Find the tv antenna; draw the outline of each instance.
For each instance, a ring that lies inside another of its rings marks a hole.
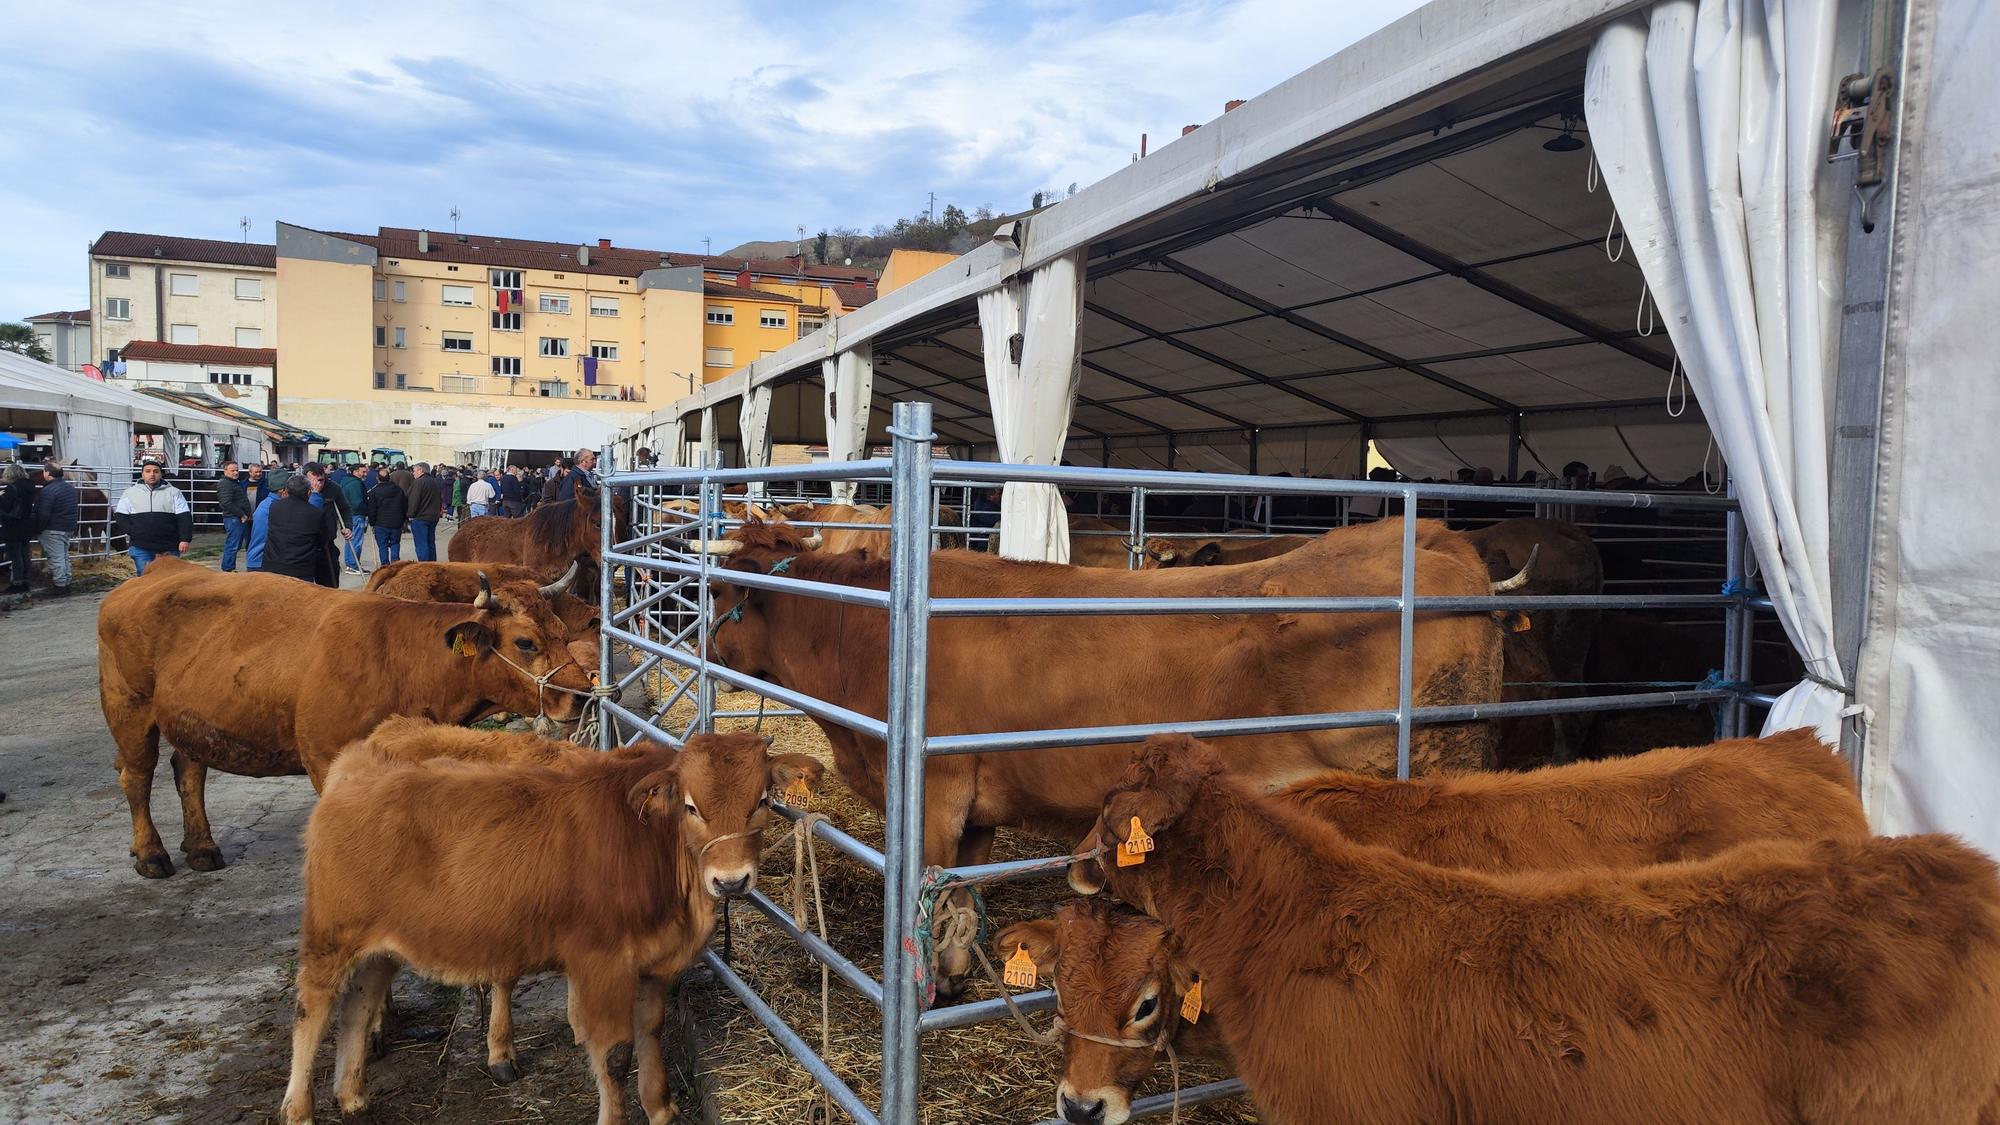
[[[458,224],[461,217],[461,212],[459,207],[455,205],[451,209],[449,215],[452,223],[454,235],[458,234]]]
[[[239,227],[242,234],[242,240],[247,244],[251,222],[248,216],[244,216],[239,219]]]
[[[704,236],[702,240],[704,247],[704,257],[712,256],[712,238]]]

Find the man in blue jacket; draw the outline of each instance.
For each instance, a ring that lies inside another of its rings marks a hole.
[[[43,554],[51,569],[54,595],[70,594],[71,572],[69,553],[70,540],[79,532],[79,504],[77,490],[65,479],[65,470],[59,462],[50,459],[41,470],[43,483],[36,497],[36,525]]]

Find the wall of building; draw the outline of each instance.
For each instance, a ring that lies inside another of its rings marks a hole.
[[[877,297],[882,296],[942,267],[958,256],[947,252],[934,252],[899,248],[892,251],[877,284]]]
[[[262,414],[275,415],[274,385],[276,372],[270,367],[173,363],[154,360],[133,360],[128,362],[127,374],[119,381],[120,385],[152,386],[211,395]],[[237,381],[247,376],[247,384]]]
[[[647,326],[676,326],[672,331],[649,331],[642,345],[641,360],[652,403],[671,403],[693,392],[703,379],[704,311],[701,270],[692,267],[649,270],[638,279],[643,315]],[[692,331],[678,326],[691,326]]]
[[[99,360],[111,349],[121,349],[134,339],[211,345],[277,348],[278,322],[277,271],[249,266],[220,266],[204,263],[91,255],[89,262],[92,312],[92,356]],[[261,293],[257,299],[237,298],[235,281],[239,278],[258,280]],[[172,275],[192,275],[197,293],[191,296],[172,293]],[[129,301],[129,319],[111,319],[107,302],[114,297]],[[105,266],[110,263],[123,264],[130,273],[126,278],[106,277]],[[175,340],[173,325],[192,326],[196,339]],[[238,342],[238,328],[256,332],[256,343]]]
[[[765,302],[750,298],[726,297],[710,294],[704,296],[703,322],[704,326],[704,382],[714,381],[797,340],[798,305],[782,302]],[[708,322],[710,309],[727,311],[733,322],[725,325]],[[782,327],[763,327],[760,316],[767,311],[777,314],[783,321]],[[730,362],[718,364],[709,363],[710,349],[726,349]]]
[[[91,362],[91,325],[86,323],[48,322],[31,322],[31,328],[41,340],[50,356],[50,362],[59,367],[74,371]]]

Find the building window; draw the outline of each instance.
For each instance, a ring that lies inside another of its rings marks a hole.
[[[543,380],[538,383],[539,394],[543,397],[562,398],[569,398],[569,387],[565,381],[557,380]]]
[[[397,280],[393,282],[393,300],[396,302],[404,302],[406,299],[406,282],[401,280]]]
[[[393,329],[393,347],[400,349],[406,347],[406,328],[398,326]]]
[[[478,393],[478,380],[476,376],[462,375],[440,375],[440,391],[454,393]]]
[[[522,314],[518,312],[509,312],[505,313],[494,311],[491,315],[491,329],[501,331],[522,331]]]
[[[539,353],[542,357],[563,358],[569,356],[569,340],[565,338],[559,338],[541,337],[539,341]]]
[[[376,278],[373,282],[373,298],[377,301],[382,301],[387,299],[387,283],[385,279]]]
[[[199,326],[187,324],[174,324],[170,326],[169,342],[176,345],[199,345]]]
[[[248,386],[253,384],[251,374],[243,372],[216,372],[212,371],[207,374],[210,384]]]
[[[171,295],[180,296],[198,296],[198,277],[194,274],[173,273],[169,275],[169,291]]]
[[[235,278],[234,282],[235,298],[241,300],[250,300],[261,301],[263,297],[262,280],[257,278]]]
[[[430,420],[429,425],[433,427],[445,427],[449,424],[444,420]]]
[[[448,306],[472,307],[474,303],[474,292],[473,287],[468,285],[447,284],[441,286],[441,303]]]
[[[619,345],[614,343],[591,342],[590,347],[590,354],[593,358],[604,361],[616,361],[619,357]]]
[[[727,306],[706,306],[706,323],[713,325],[733,325],[734,321],[733,309]]]
[[[130,300],[126,298],[118,298],[112,297],[105,300],[105,315],[108,320],[130,320]]]
[[[801,314],[798,319],[798,333],[801,339],[826,325],[826,318],[823,316]]]
[[[109,278],[130,278],[130,265],[125,263],[104,263],[104,277]]]
[[[522,357],[506,356],[492,356],[491,361],[491,372],[494,376],[507,377],[519,377],[522,372]]]
[[[393,420],[393,425],[402,426],[408,426],[412,424],[412,420],[408,418],[398,418]]]
[[[407,373],[397,372],[394,377],[395,389],[407,389]],[[408,420],[403,420],[401,424],[409,425]]]
[[[784,310],[770,309],[761,309],[759,319],[760,328],[777,329],[784,329],[787,325],[787,317]]]
[[[237,327],[234,332],[235,342],[235,347],[255,349],[262,347],[261,338],[261,329],[255,328]]]
[[[720,347],[710,347],[705,349],[704,366],[726,368],[733,367],[733,349]]]
[[[571,309],[570,298],[565,295],[542,293],[539,297],[539,311],[543,313],[566,315],[570,313]]]
[[[373,385],[374,389],[385,389],[387,381],[386,374],[378,371],[374,373],[373,380]]]
[[[505,423],[494,422],[487,423],[489,429],[497,430],[505,428]]]
[[[620,316],[619,303],[616,297],[600,297],[592,296],[590,300],[589,312],[591,316],[610,317]]]
[[[516,270],[493,269],[489,270],[489,281],[491,286],[496,289],[519,290],[522,286],[522,271]]]
[[[378,325],[374,327],[374,346],[379,347],[387,347],[387,327]]]
[[[470,333],[452,332],[443,332],[442,337],[442,350],[449,352],[473,352],[473,338]]]

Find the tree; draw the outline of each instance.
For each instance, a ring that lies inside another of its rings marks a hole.
[[[981,205],[973,212],[973,220],[979,222],[989,221],[995,217],[995,213],[991,205]]]
[[[947,204],[942,213],[939,224],[950,234],[955,234],[967,225],[968,221],[965,212],[954,204]]]
[[[1044,192],[1040,191],[1036,191],[1032,196],[1031,209],[1038,210],[1043,206],[1044,196]]]
[[[830,240],[830,233],[823,228],[814,239],[814,252],[817,263],[823,265],[827,264],[829,260]]]
[[[52,362],[52,358],[39,336],[31,326],[21,323],[0,323],[0,349],[24,355],[31,359],[46,363]]]

